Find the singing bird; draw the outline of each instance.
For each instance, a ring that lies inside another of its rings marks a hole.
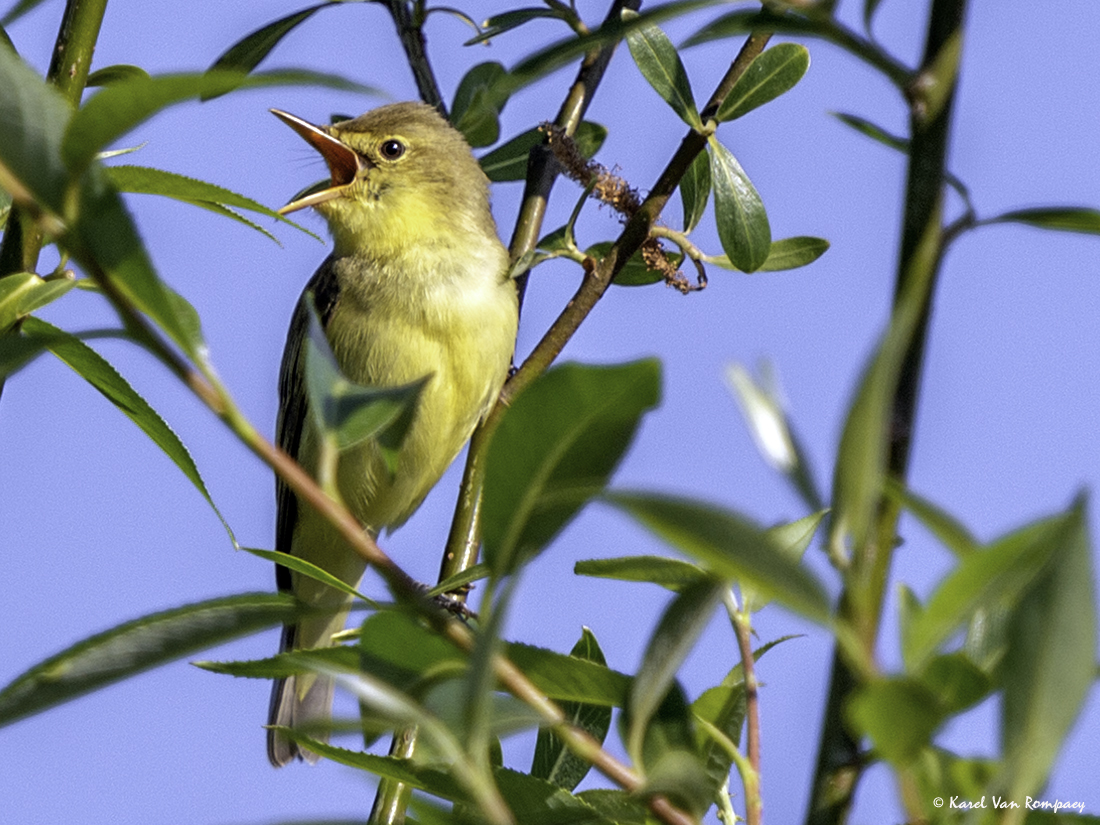
[[[280,110],[271,111],[322,155],[332,177],[327,187],[300,197],[279,210],[284,214],[311,206],[325,218],[333,239],[333,250],[307,284],[291,321],[279,374],[278,444],[310,472],[316,472],[320,438],[307,407],[304,371],[310,295],[343,374],[356,383],[377,387],[403,386],[427,377],[392,471],[374,440],[367,440],[340,454],[336,484],[346,505],[371,535],[398,527],[410,517],[469,438],[476,424],[495,402],[510,367],[518,321],[517,291],[509,276],[509,255],[499,240],[489,204],[489,183],[461,134],[429,105],[408,102],[384,106],[331,126],[315,125]],[[364,572],[364,562],[323,518],[278,480],[276,549],[310,561],[348,583],[356,585]],[[345,623],[351,600],[336,590],[280,566],[276,568],[277,586],[307,603],[339,610],[283,627],[281,651],[327,646]],[[323,721],[330,715],[333,681],[309,674],[278,680],[273,686],[268,725],[289,726]],[[268,730],[268,755],[273,765],[281,766],[297,758],[314,762],[318,758],[275,730]]]

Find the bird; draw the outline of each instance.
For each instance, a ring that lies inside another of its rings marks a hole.
[[[322,155],[331,179],[278,210],[285,215],[310,206],[326,220],[333,242],[332,251],[306,285],[291,319],[279,375],[278,445],[312,474],[317,472],[320,434],[309,410],[305,384],[305,347],[311,301],[343,375],[357,384],[386,389],[425,380],[392,470],[373,439],[354,445],[340,455],[335,481],[341,498],[372,538],[399,527],[412,515],[496,401],[511,366],[518,323],[518,299],[507,250],[500,241],[490,208],[489,183],[463,136],[433,107],[416,101],[384,105],[357,117],[324,127],[277,109],[270,110]],[[277,479],[276,550],[310,561],[356,587],[366,564],[326,520]],[[297,759],[316,762],[319,756],[297,745],[274,726],[320,725],[330,717],[334,685],[329,677],[299,673],[274,682],[269,709],[267,745],[270,762],[277,768]],[[345,624],[352,599],[332,588],[277,564],[276,585],[306,604],[329,610],[284,626],[280,652],[328,646]]]

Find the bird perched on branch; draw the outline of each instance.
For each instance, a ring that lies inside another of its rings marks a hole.
[[[356,383],[385,389],[425,380],[393,467],[376,441],[368,439],[341,453],[335,480],[342,500],[371,535],[396,528],[409,518],[472,434],[475,425],[494,403],[510,368],[518,320],[517,293],[509,274],[509,255],[498,238],[489,206],[489,183],[461,134],[432,108],[421,103],[397,103],[330,126],[317,126],[280,110],[271,111],[316,149],[327,163],[331,178],[327,186],[304,195],[279,210],[284,214],[312,206],[326,219],[334,242],[333,251],[309,281],[291,321],[280,373],[277,443],[309,471],[317,473],[321,435],[307,407],[304,371],[309,314],[306,302],[312,300],[330,346],[345,377]],[[276,550],[306,559],[354,586],[366,565],[331,525],[278,480]],[[338,610],[284,627],[281,651],[326,646],[345,623],[351,599],[334,589],[281,566],[277,568],[277,585],[309,604]],[[321,675],[305,674],[278,680],[273,687],[268,725],[291,726],[325,721],[330,712],[334,683]],[[298,758],[317,760],[276,730],[268,730],[268,755],[278,767]]]

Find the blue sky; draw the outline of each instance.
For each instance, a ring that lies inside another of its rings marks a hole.
[[[907,114],[887,83],[832,46],[811,42],[811,70],[793,92],[719,132],[753,179],[769,211],[774,236],[817,235],[833,243],[820,262],[793,272],[746,275],[712,270],[709,289],[685,298],[659,286],[613,290],[566,349],[566,358],[602,364],[658,354],[664,364],[664,394],[614,481],[618,486],[679,492],[722,503],[767,524],[803,516],[800,504],[757,454],[723,379],[728,363],[773,363],[821,486],[827,487],[842,422],[857,376],[886,320],[893,283],[904,159],[840,125],[828,112],[852,111],[900,134]],[[0,684],[85,635],[152,611],[215,596],[274,588],[270,565],[233,550],[213,513],[174,467],[135,427],[62,364],[43,359],[8,383],[0,407],[0,542],[5,548],[7,591],[0,603]],[[911,486],[956,514],[983,540],[1060,509],[1100,480],[1097,377],[1100,373],[1100,240],[1004,225],[970,234],[948,253],[936,299],[912,460]],[[258,823],[326,816],[364,817],[373,794],[360,775],[333,764],[272,770],[263,753],[268,684],[214,676],[181,661],[16,724],[1,733],[5,817],[20,823]],[[949,162],[984,217],[1014,208],[1052,204],[1100,205],[1099,85],[1090,64],[1100,12],[1094,3],[1064,2],[1053,21],[1041,3],[973,1]],[[130,202],[159,273],[199,309],[214,362],[246,413],[266,432],[274,430],[277,364],[294,301],[327,249],[309,236],[274,226],[283,245],[179,203],[137,196]],[[356,114],[385,101],[326,90],[291,88],[250,92],[173,109],[123,140],[147,143],[134,161],[221,183],[275,207],[324,173],[322,161],[266,110],[274,106],[320,122],[333,112]],[[578,558],[668,551],[615,513],[593,505],[525,575],[508,630],[511,638],[565,650],[590,626],[616,669],[634,671],[665,597],[640,585],[597,583],[571,575]],[[760,640],[803,632],[761,660],[764,787],[768,821],[798,822],[804,811],[831,655],[827,636],[772,606],[757,617]],[[244,545],[271,547],[275,503],[270,475],[208,412],[146,356],[125,344],[105,342],[100,349],[164,416],[191,449],[209,490]],[[111,0],[93,66],[132,62],[154,72],[202,69],[247,31],[303,6],[305,1],[160,4]],[[342,73],[406,100],[416,94],[384,11],[373,5],[350,4],[317,15],[283,43],[264,67],[301,66]],[[589,115],[612,128],[599,159],[645,190],[674,150],[685,127],[643,82],[624,49],[616,58]],[[462,48],[468,29],[442,13],[428,22],[429,50],[448,98],[468,66],[491,58],[507,64],[561,33],[540,22],[485,47]],[[458,481],[454,468],[416,516],[382,545],[421,580],[434,577]],[[1095,781],[1100,704],[1091,698],[1043,796],[1074,800],[1100,814],[1100,788]],[[525,306],[518,352],[527,352],[575,288],[578,270],[565,266],[535,271]],[[908,520],[894,576],[926,594],[950,567],[950,555]],[[874,33],[907,63],[919,55],[927,2],[884,0]],[[720,680],[733,661],[735,644],[725,624],[716,620],[682,674],[691,695]],[[505,136],[553,116],[572,72],[568,69],[520,93],[503,112]],[[9,33],[25,58],[44,71],[63,4],[53,0],[12,26]],[[990,701],[944,731],[942,743],[968,754],[995,753],[997,707]],[[899,816],[888,772],[874,768],[861,787],[853,822],[890,822]],[[705,99],[738,46],[726,41],[683,53],[697,98]],[[48,320],[73,330],[105,325],[112,317],[95,296],[74,293],[46,313]],[[256,658],[275,651],[276,631],[215,650],[202,658]],[[497,186],[493,206],[507,238],[520,188]],[[581,241],[613,237],[616,221],[590,207]],[[898,664],[893,591],[881,635],[884,664]],[[547,229],[562,223],[577,194],[561,182]],[[710,12],[666,28],[677,43],[716,14]],[[505,755],[526,768],[529,742],[507,741]],[[708,217],[693,238],[711,252],[719,247]],[[478,20],[505,7],[483,1],[462,7]],[[810,563],[836,589],[822,553],[811,548]],[[603,17],[602,5],[580,0],[579,9],[592,22]],[[848,0],[841,14],[856,25],[860,4]]]

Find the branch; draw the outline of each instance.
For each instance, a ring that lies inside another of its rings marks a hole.
[[[942,219],[947,150],[966,0],[933,0],[920,72],[907,90],[910,106],[910,146],[905,207],[894,296],[896,309],[902,296],[919,287],[923,297],[919,320],[903,362],[892,406],[891,428],[888,437],[887,473],[903,482],[907,474],[927,331],[936,281],[941,264],[945,234]],[[808,825],[835,825],[846,821],[864,764],[858,739],[846,729],[844,711],[861,678],[839,648],[834,653],[830,689],[807,821]],[[839,620],[853,631],[862,659],[874,662],[883,600],[893,550],[897,542],[898,504],[883,496],[869,541],[855,552],[838,607]],[[919,811],[909,811],[915,821],[923,818]]]
[[[423,31],[423,3],[419,0],[414,0],[413,10],[405,0],[382,0],[393,20],[421,99],[438,110],[444,118],[448,118],[448,112],[426,53]]]

